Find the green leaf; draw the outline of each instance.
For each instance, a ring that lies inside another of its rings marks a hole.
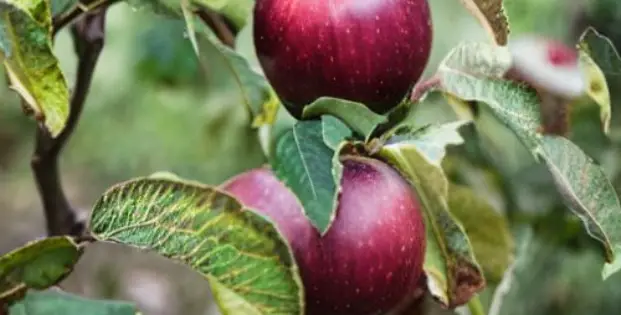
[[[55,284],[63,279],[70,273],[83,252],[71,238],[65,237],[51,237],[31,242],[20,248],[10,252],[0,257],[0,301],[6,298],[10,298],[21,293],[28,288],[39,289],[45,289]]]
[[[255,0],[193,0],[192,2],[199,5],[203,5],[225,16],[231,20],[235,25],[240,30],[246,23],[250,15],[251,15]]]
[[[618,199],[610,183],[601,170],[576,146],[566,139],[545,137],[538,132],[541,122],[539,110],[539,101],[535,91],[519,84],[494,78],[471,75],[465,65],[458,65],[459,61],[454,59],[450,63],[445,61],[438,71],[441,82],[441,90],[467,101],[478,101],[487,104],[497,118],[510,129],[529,150],[534,157],[544,162],[555,178],[557,188],[564,200],[581,219],[590,235],[601,242],[605,250],[607,263],[611,264],[604,267],[604,278],[616,271],[611,266],[621,265],[615,263],[621,243],[617,232],[613,226],[621,221],[621,210]]]
[[[595,29],[590,27],[581,35],[578,45],[580,60],[588,76],[588,81],[587,94],[600,108],[600,116],[603,126],[603,131],[607,134],[609,130],[611,115],[611,104],[609,88],[606,79],[606,75],[621,75],[621,58],[610,40],[604,36],[599,34]],[[600,68],[600,64],[604,69]]]
[[[425,222],[427,233],[427,247],[424,265],[429,289],[432,295],[445,306],[453,307],[465,304],[478,292],[484,288],[485,282],[480,268],[475,258],[468,238],[462,226],[449,211],[448,202],[448,181],[441,167],[441,162],[445,155],[445,147],[450,144],[461,144],[463,140],[456,130],[465,122],[457,122],[435,128],[418,135],[415,139],[406,140],[385,145],[378,153],[381,157],[401,172],[412,184],[420,199],[424,209]]]
[[[235,86],[236,90],[234,94],[239,95],[239,102],[246,107],[253,121],[253,126],[258,127],[264,124],[270,125],[274,123],[279,105],[278,99],[264,76],[255,71],[244,57],[234,50],[221,43],[214,33],[201,22],[196,22],[192,19],[186,16],[186,21],[189,35],[198,50],[198,56],[203,66],[207,68],[207,72],[209,79],[215,82],[221,82],[224,77],[230,77],[232,81],[232,86]],[[214,64],[219,64],[223,66],[223,71],[218,72],[216,76],[209,68]]]
[[[85,314],[92,315],[135,315],[139,313],[136,307],[133,303],[118,301],[89,299],[74,295],[62,292],[48,291],[38,292],[32,291],[27,294],[23,300],[11,306],[9,311],[9,315],[81,315]]]
[[[461,2],[481,24],[488,32],[492,37],[495,43],[502,46],[506,45],[507,43],[510,31],[508,18],[505,12],[505,9],[503,4],[503,0],[460,0]]]
[[[337,151],[343,141],[348,138],[352,136],[352,131],[342,122],[338,119],[332,116],[326,115],[321,117],[322,125],[322,133],[323,139],[325,144],[333,150]]]
[[[501,281],[504,273],[513,261],[514,245],[508,222],[504,216],[500,214],[486,201],[482,198],[478,196],[476,192],[467,186],[451,183],[449,185],[449,208],[451,212],[463,226],[467,235],[471,242],[476,257],[485,274],[486,281],[496,283]]]
[[[339,160],[333,157],[340,152],[335,151],[329,146],[339,143],[334,139],[344,135],[336,128],[323,128],[329,126],[330,121],[334,122],[339,120],[331,120],[327,118],[320,121],[299,121],[290,129],[278,138],[271,162],[272,169],[279,179],[294,192],[303,206],[305,214],[321,234],[326,234],[335,216],[340,188],[340,179],[342,172],[342,166]]]
[[[518,230],[516,238],[516,254],[517,258],[509,267],[506,271],[501,282],[497,287],[492,298],[488,313],[489,315],[518,314],[524,314],[526,310],[532,308],[531,303],[523,303],[531,296],[526,292],[532,292],[533,288],[541,285],[541,279],[537,277],[546,272],[547,264],[541,264],[541,260],[546,256],[550,257],[555,256],[543,251],[547,249],[550,253],[550,245],[544,243],[535,236],[530,226]],[[537,308],[540,306],[535,304]]]
[[[618,271],[621,266],[613,261],[621,259],[621,209],[621,205],[613,187],[603,170],[577,146],[570,141],[561,137],[545,136],[540,147],[535,150],[535,154],[545,163],[551,172],[558,190],[569,208],[582,219],[589,235],[601,242],[605,249],[607,262],[617,266],[615,269],[605,268],[603,275],[604,279]]]
[[[307,119],[321,116],[325,114],[331,115],[340,119],[358,134],[365,138],[373,131],[376,126],[386,121],[386,117],[375,113],[369,109],[363,104],[342,99],[327,97],[321,97],[303,109],[303,118]]]
[[[69,111],[69,90],[57,59],[53,54],[51,30],[51,13],[49,1],[39,0],[3,0],[0,4],[0,59],[4,64],[12,89],[16,91],[33,111],[37,119],[43,122],[45,126],[53,137],[58,136],[65,126]]]
[[[214,292],[215,296],[224,294],[235,297],[221,300],[219,305],[224,314],[233,313],[240,303],[247,303],[257,310],[259,314],[301,314],[303,310],[303,289],[294,259],[286,242],[268,219],[243,207],[236,199],[215,189],[201,184],[156,178],[138,178],[112,187],[98,201],[94,207],[90,220],[91,231],[96,239],[116,242],[156,252],[171,259],[185,263],[208,278],[217,280],[217,284],[211,283],[214,288],[226,288],[228,293]]]

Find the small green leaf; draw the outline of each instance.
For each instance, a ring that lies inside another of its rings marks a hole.
[[[449,207],[451,212],[459,221],[463,226],[467,235],[471,242],[476,257],[484,272],[487,281],[497,283],[501,281],[504,273],[513,261],[514,245],[508,222],[505,217],[492,208],[487,201],[477,195],[476,192],[467,186],[449,183]]]
[[[32,291],[26,295],[24,299],[11,306],[9,311],[9,315],[81,315],[85,314],[92,315],[134,315],[139,314],[136,306],[132,303],[122,301],[89,299],[63,292],[47,291],[40,292]]]
[[[69,90],[58,61],[52,51],[51,20],[51,13],[49,1],[41,0],[3,0],[0,4],[0,60],[4,64],[12,89],[16,91],[31,108],[38,120],[43,121],[45,126],[53,137],[58,136],[65,126],[69,111]]]
[[[475,258],[468,238],[463,228],[449,211],[448,202],[448,181],[441,167],[441,162],[445,155],[445,146],[451,144],[461,144],[463,140],[456,129],[464,123],[460,122],[440,127],[434,130],[422,133],[416,138],[385,145],[380,151],[379,155],[409,179],[420,199],[424,209],[425,222],[427,233],[427,247],[424,265],[429,289],[432,295],[445,306],[453,307],[465,304],[478,292],[484,288],[485,282],[480,268]]]
[[[301,314],[303,310],[303,289],[294,259],[286,242],[268,219],[243,207],[237,200],[213,188],[195,183],[157,178],[139,178],[114,186],[101,197],[94,207],[90,221],[91,230],[95,238],[124,244],[154,251],[168,258],[182,262],[211,279],[217,280],[212,286],[225,288],[230,291],[227,296],[234,294],[235,298],[221,300],[220,308],[225,313],[233,314],[239,303],[247,303],[257,309],[260,314]],[[216,295],[224,293],[215,291]]]
[[[507,43],[510,31],[508,18],[505,12],[505,9],[503,4],[503,0],[460,0],[463,5],[469,10],[474,17],[478,19],[481,24],[488,32],[492,37],[495,43],[502,46],[506,45]]]
[[[195,44],[198,50],[198,57],[201,63],[207,67],[217,63],[223,66],[223,71],[212,75],[213,71],[206,70],[210,80],[217,82],[221,82],[225,76],[232,79],[231,85],[236,87],[235,95],[239,95],[239,102],[247,108],[253,122],[253,127],[259,127],[264,124],[272,124],[275,120],[279,103],[278,99],[271,88],[265,77],[254,70],[246,59],[234,50],[221,43],[214,33],[201,22],[197,22],[186,15],[186,23],[188,26],[188,32],[190,37]]]
[[[352,136],[352,131],[342,122],[338,119],[332,116],[325,115],[321,117],[322,125],[322,132],[324,143],[333,150],[337,151],[342,142],[346,139]]]
[[[290,129],[278,138],[271,163],[273,169],[278,178],[296,194],[303,206],[305,214],[320,233],[325,234],[328,230],[335,216],[340,188],[340,176],[342,172],[342,166],[339,171],[340,160],[336,159],[336,165],[333,165],[335,152],[324,139],[333,144],[339,141],[334,141],[334,137],[342,134],[333,135],[330,129],[324,130],[324,121],[312,120],[314,121],[299,121]]]
[[[373,131],[376,126],[386,121],[386,117],[375,113],[362,104],[341,99],[326,97],[321,97],[309,105],[304,108],[303,114],[303,118],[308,119],[308,118],[319,117],[326,114],[334,116],[340,119],[354,131],[365,138]]]
[[[608,134],[610,125],[611,113],[611,104],[609,88],[606,79],[606,75],[621,75],[621,58],[610,40],[604,36],[599,34],[594,28],[590,27],[581,35],[578,45],[580,56],[580,60],[588,76],[588,81],[587,94],[600,108],[600,116],[603,126],[603,131]],[[601,65],[604,69],[600,68]]]
[[[558,190],[569,208],[582,219],[590,236],[601,242],[606,251],[606,259],[608,263],[612,263],[621,256],[621,206],[619,200],[612,185],[601,168],[578,147],[570,141],[561,137],[545,136],[540,147],[535,150],[536,156],[543,160],[551,172]],[[607,270],[605,277],[619,270]]]
[[[390,143],[405,142],[415,145],[418,150],[424,154],[433,165],[440,167],[442,161],[446,154],[446,145],[458,145],[463,143],[463,139],[457,131],[458,129],[468,123],[468,121],[456,121],[449,123],[424,127],[405,134],[397,134],[390,139]]]
[[[0,301],[6,298],[11,298],[13,295],[18,294],[29,288],[38,289],[45,289],[57,283],[70,273],[82,254],[81,250],[73,240],[67,237],[51,237],[31,242],[20,248],[6,254],[0,257]]]
[[[450,51],[441,62],[439,66],[438,73],[442,76],[446,73],[462,73],[477,77],[502,78],[512,66],[512,57],[507,47],[499,46],[476,42],[462,42]]]

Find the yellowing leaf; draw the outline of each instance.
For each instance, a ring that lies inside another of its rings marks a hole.
[[[580,55],[580,60],[588,79],[587,95],[600,107],[600,116],[602,123],[604,133],[608,134],[611,116],[611,102],[609,89],[607,84],[606,75],[617,75],[621,74],[621,57],[610,40],[604,36],[599,34],[595,29],[588,27],[582,35],[578,44],[578,48]]]
[[[3,0],[0,4],[0,57],[6,69],[12,89],[18,93],[34,112],[37,119],[43,121],[52,136],[58,136],[65,126],[69,111],[69,92],[68,87],[57,60],[52,51],[51,16],[49,1],[41,0],[28,1],[22,0]]]

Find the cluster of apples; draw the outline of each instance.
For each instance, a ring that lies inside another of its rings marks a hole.
[[[222,189],[234,196],[245,205],[270,218],[290,244],[304,284],[306,315],[347,315],[384,314],[412,298],[421,278],[426,242],[420,203],[408,182],[388,164],[372,158],[356,156],[342,156],[343,174],[336,216],[327,234],[321,235],[304,215],[302,205],[294,194],[266,167],[249,170],[230,179],[222,185]],[[398,105],[421,76],[429,59],[432,41],[432,27],[428,0],[257,0],[254,9],[254,41],[258,58],[265,75],[289,113],[300,120],[304,106],[323,96],[335,97],[362,103],[375,112],[382,115]]]

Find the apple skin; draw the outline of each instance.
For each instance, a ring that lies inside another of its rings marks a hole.
[[[396,307],[413,296],[421,276],[425,250],[425,230],[419,202],[409,185],[394,169],[379,160],[351,156],[343,158],[342,190],[335,219],[327,233],[322,238],[303,213],[302,206],[293,193],[267,168],[257,168],[235,176],[221,186],[222,190],[237,198],[242,204],[259,212],[272,220],[290,244],[305,287],[306,315],[352,315],[381,314]]]
[[[259,61],[268,80],[289,112],[296,118],[301,119],[304,106],[323,96],[335,97],[362,103],[378,114],[383,114],[398,105],[421,76],[429,59],[433,36],[431,16],[427,0],[257,0],[254,9],[254,44]]]

